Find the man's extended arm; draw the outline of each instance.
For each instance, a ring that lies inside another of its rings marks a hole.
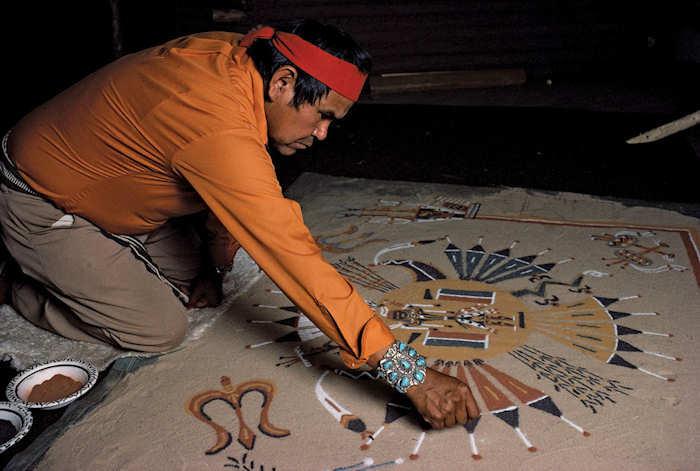
[[[376,367],[385,350],[396,339],[386,325],[367,305],[352,286],[325,260],[304,223],[299,205],[284,198],[275,177],[274,168],[263,146],[249,134],[242,133],[233,143],[231,135],[210,138],[191,145],[178,161],[177,167],[225,226],[285,294],[330,338],[340,346],[343,359],[349,367],[356,368],[369,361],[370,367]],[[478,416],[478,409],[467,385],[454,378],[428,368],[424,383],[408,389],[407,394],[423,417],[437,429]]]

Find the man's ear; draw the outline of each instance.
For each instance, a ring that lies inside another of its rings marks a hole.
[[[279,67],[273,74],[268,85],[268,95],[271,101],[275,102],[281,99],[286,104],[291,102],[294,95],[294,87],[297,79],[298,73],[295,67],[288,65]]]

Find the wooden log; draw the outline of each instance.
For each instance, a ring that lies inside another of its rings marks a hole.
[[[699,123],[700,121],[700,109],[698,111],[653,129],[634,138],[625,141],[629,144],[635,144],[653,142],[689,128]]]
[[[457,71],[433,72],[403,73],[386,74],[370,77],[370,85],[372,94],[382,94],[431,91],[438,90],[495,87],[517,85],[524,83],[526,79],[525,69],[494,69],[492,70]]]
[[[237,9],[212,9],[212,21],[215,23],[238,23],[243,21],[247,19],[247,16],[245,12]]]

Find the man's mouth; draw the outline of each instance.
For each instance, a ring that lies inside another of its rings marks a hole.
[[[312,145],[310,144],[306,144],[302,142],[297,141],[287,145],[290,147],[295,149],[302,150],[309,148]]]

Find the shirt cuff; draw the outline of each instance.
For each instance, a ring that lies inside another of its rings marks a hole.
[[[392,344],[395,340],[394,335],[381,318],[375,315],[367,321],[361,332],[360,345],[360,353],[358,357],[349,352],[342,350],[340,352],[341,357],[346,366],[353,369],[363,366],[368,360],[371,355]]]

